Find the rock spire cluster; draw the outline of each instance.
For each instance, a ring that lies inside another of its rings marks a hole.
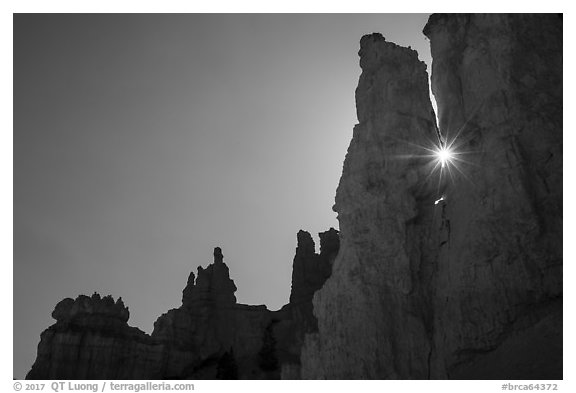
[[[302,231],[298,233],[298,250],[306,250],[304,256],[298,251],[294,260],[295,274],[293,285],[293,299],[279,311],[270,311],[264,306],[238,304],[235,295],[237,288],[230,276],[221,248],[215,247],[213,263],[204,268],[199,266],[196,275],[191,271],[182,294],[182,305],[158,317],[151,336],[128,325],[129,313],[121,299],[114,301],[112,297],[95,294],[90,297],[81,295],[74,299],[67,298],[58,303],[52,315],[56,322],[42,333],[36,360],[26,379],[272,379],[300,377],[300,354],[304,334],[317,328],[312,313],[312,296],[331,273],[331,262],[338,251],[338,232],[333,229],[321,234],[322,251],[318,255],[307,241],[312,239],[309,233]]]

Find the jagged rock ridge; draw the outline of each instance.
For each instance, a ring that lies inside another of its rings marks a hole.
[[[322,251],[316,255],[309,232],[298,232],[298,250],[306,250],[304,254],[298,251],[294,261],[295,273],[290,303],[274,313],[263,306],[238,305],[234,294],[237,289],[219,247],[214,249],[214,262],[205,268],[198,267],[197,275],[190,273],[182,298],[182,305],[158,317],[151,336],[128,324],[129,312],[120,298],[115,303],[111,296],[102,297],[96,293],[91,297],[80,295],[75,300],[68,298],[58,303],[52,315],[57,322],[42,333],[37,358],[26,379],[272,379],[300,377],[300,350],[305,332],[314,331],[316,325],[311,303],[314,291],[319,288],[330,274],[331,262],[338,251],[338,232],[333,229],[320,234]]]

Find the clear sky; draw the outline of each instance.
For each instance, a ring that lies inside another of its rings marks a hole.
[[[239,303],[264,304],[275,311],[288,301],[296,235],[300,228],[316,234],[338,225],[332,206],[344,159],[356,119],[354,92],[360,72],[357,54],[361,35],[379,31],[390,41],[415,49],[430,68],[429,44],[421,32],[428,18],[426,14],[282,15],[150,15],[38,15],[22,14],[14,16],[14,377],[23,378],[34,360],[41,332],[54,322],[49,314],[60,299],[96,292],[122,297],[130,310],[130,324],[150,333],[157,316],[179,305],[189,272],[212,262],[213,247],[220,246],[238,290],[236,294]]]

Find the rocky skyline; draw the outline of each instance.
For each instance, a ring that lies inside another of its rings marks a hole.
[[[425,59],[429,48],[421,29],[427,19],[425,14],[260,15],[176,14],[15,14],[14,19],[14,350],[15,376],[23,378],[34,361],[40,333],[53,322],[50,312],[61,299],[95,292],[122,297],[131,312],[131,323],[150,334],[157,316],[181,303],[180,293],[191,270],[211,263],[211,249],[221,246],[228,258],[230,271],[236,283],[239,303],[264,304],[275,311],[288,302],[297,231],[305,229],[319,242],[316,234],[339,225],[331,208],[355,117],[354,92],[360,71],[356,54],[360,36],[380,30],[391,40],[417,49]]]
[[[151,335],[125,325],[129,314],[122,301],[96,294],[61,301],[52,312],[57,322],[43,333],[37,359],[29,378],[301,379],[562,379],[563,332],[562,195],[562,14],[433,14],[422,31],[430,40],[432,55],[432,90],[438,101],[437,117],[430,102],[427,69],[415,50],[395,44],[379,33],[365,34],[360,41],[360,77],[355,93],[358,122],[347,152],[334,204],[340,229],[319,233],[320,249],[317,253],[311,234],[300,230],[292,270],[292,288],[289,303],[277,311],[237,302],[236,287],[219,246],[214,249],[214,263],[189,275],[180,306],[158,317]]]
[[[300,379],[300,354],[305,334],[318,331],[317,322],[312,310],[312,297],[330,275],[332,264],[338,252],[339,244],[338,232],[332,228],[320,234],[320,252],[316,253],[311,235],[303,231],[298,232],[298,245],[294,259],[290,302],[277,311],[271,311],[262,305],[238,304],[235,295],[237,288],[231,277],[221,248],[215,247],[213,263],[204,268],[198,267],[196,276],[192,271],[182,294],[182,306],[164,313],[155,321],[153,333],[149,335],[128,324],[129,312],[120,298],[115,301],[110,295],[103,297],[96,293],[90,297],[82,295],[75,299],[67,298],[57,304],[51,316],[58,322],[43,332],[35,363],[25,378],[30,379]]]

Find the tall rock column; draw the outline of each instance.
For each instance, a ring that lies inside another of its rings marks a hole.
[[[313,312],[312,300],[315,292],[321,288],[331,274],[333,263],[339,249],[339,232],[333,228],[329,230],[318,234],[320,239],[320,253],[316,253],[313,239],[309,232],[300,230],[297,235],[297,247],[293,263],[292,280],[292,285],[289,303],[277,313],[285,315],[282,322],[278,324],[276,330],[280,345],[278,349],[281,355],[283,379],[301,379],[301,364],[300,357],[305,335],[318,331],[318,324]]]
[[[428,152],[422,147],[433,148],[437,140],[434,114],[428,95],[428,80],[425,64],[419,60],[415,51],[386,41],[379,33],[362,37],[359,55],[362,72],[356,92],[356,101],[359,124],[355,126],[337,193],[334,209],[338,214],[341,242],[340,251],[333,265],[332,275],[314,297],[314,313],[318,319],[319,333],[307,335],[302,357],[302,378],[427,378],[430,349],[430,317],[425,314],[429,308],[422,304],[421,292],[429,290],[419,282],[420,277],[429,274],[421,256],[426,246],[424,241],[411,242],[412,237],[427,239],[432,235],[420,235],[422,231],[428,233],[430,226],[421,224],[433,221],[434,188],[427,182],[430,160],[421,156]]]
[[[430,185],[422,171],[427,165],[414,157],[434,131],[428,100],[424,68],[413,52],[385,42],[379,34],[363,37],[360,50],[362,73],[356,94],[359,124],[355,128],[335,200],[341,232],[341,250],[334,263],[332,276],[314,298],[314,312],[318,320],[319,334],[307,335],[302,355],[302,373],[305,378],[351,378],[562,379],[562,17],[557,15],[520,14],[456,15],[433,15],[423,31],[430,39],[433,59],[432,88],[437,100],[442,138],[453,147],[455,159],[444,167],[445,175],[437,188]]]

